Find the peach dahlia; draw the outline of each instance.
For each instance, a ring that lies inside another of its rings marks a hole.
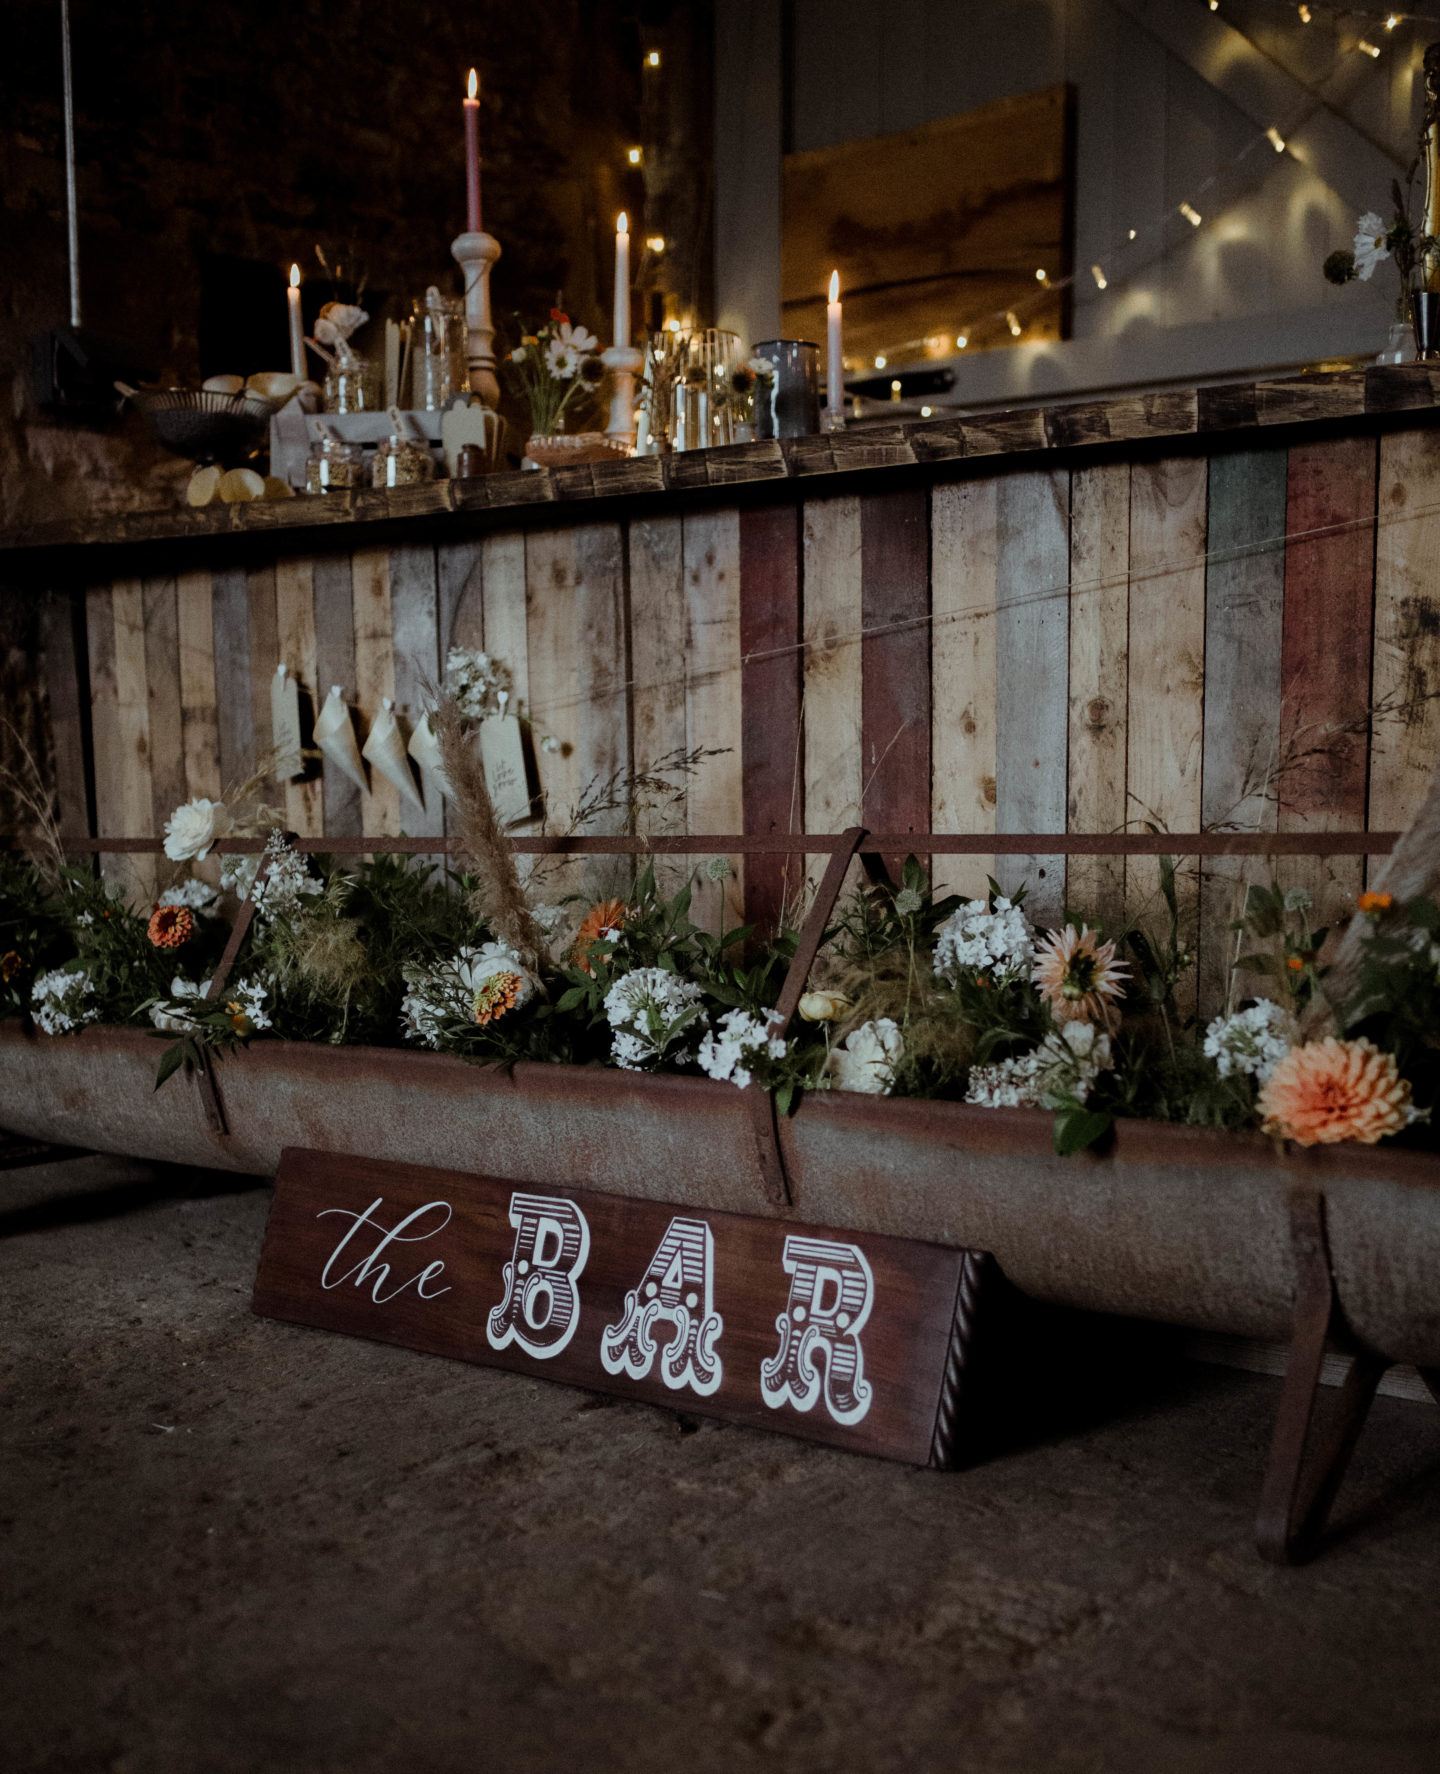
[[[1259,1093],[1258,1105],[1267,1131],[1306,1146],[1350,1141],[1371,1144],[1402,1129],[1410,1120],[1411,1085],[1399,1076],[1394,1058],[1364,1038],[1345,1040],[1332,1036],[1321,1041],[1294,1048],[1277,1066]]]

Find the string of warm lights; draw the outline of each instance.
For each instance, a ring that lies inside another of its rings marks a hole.
[[[1279,156],[1289,152],[1285,131],[1273,123],[1250,139],[1228,164],[1211,174],[1177,204],[1127,230],[1123,239],[1115,241],[1110,257],[1122,252],[1136,240],[1171,226],[1177,214],[1198,231],[1206,220],[1200,205],[1210,193],[1264,143]],[[1075,270],[1063,277],[1052,277],[1042,266],[1034,272],[1038,289],[1028,297],[1012,298],[1009,306],[972,317],[954,337],[954,351],[966,350],[970,337],[989,324],[1003,323],[1013,338],[1022,338],[1025,326],[1021,316],[1076,284],[1084,273]],[[1396,11],[1374,12],[1364,9],[1316,2],[1296,8],[1305,24],[1322,15],[1337,20],[1372,19],[1391,32],[1407,21],[1440,26],[1440,17]],[[933,359],[949,355],[950,334],[903,341],[874,354],[873,370],[883,370],[892,365],[914,371],[924,363],[914,361],[914,354],[922,351]],[[1109,288],[1110,278],[1102,261],[1090,265],[1089,274],[1100,292]],[[1382,49],[1362,37],[1352,47],[1371,60],[1379,59]],[[902,399],[903,385],[897,377],[890,384],[891,400]],[[851,379],[869,374],[869,365],[846,370]],[[1208,0],[1210,11],[1221,11],[1222,0]],[[1299,115],[1308,115],[1316,102],[1312,96]],[[911,360],[901,365],[896,361],[907,357]],[[922,416],[928,416],[930,409],[922,407]],[[1338,107],[1326,105],[1340,115]]]

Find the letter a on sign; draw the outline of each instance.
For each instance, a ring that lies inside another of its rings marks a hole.
[[[625,1311],[620,1321],[602,1332],[600,1356],[606,1372],[639,1380],[649,1374],[658,1354],[653,1329],[660,1320],[675,1327],[661,1354],[660,1375],[668,1389],[688,1387],[703,1397],[715,1393],[722,1383],[723,1366],[714,1348],[724,1328],[721,1316],[713,1311],[714,1242],[711,1230],[706,1221],[677,1217],[672,1219],[637,1288],[626,1293]]]
[[[511,1193],[509,1219],[516,1232],[511,1260],[504,1265],[505,1294],[500,1304],[488,1315],[487,1340],[497,1352],[513,1342],[534,1358],[544,1360],[558,1356],[571,1341],[579,1324],[580,1302],[577,1284],[589,1255],[590,1229],[583,1212],[569,1199]]]
[[[851,1427],[864,1418],[872,1401],[873,1389],[865,1378],[860,1336],[873,1305],[873,1275],[863,1252],[853,1244],[792,1235],[786,1238],[782,1265],[792,1279],[786,1309],[775,1319],[781,1340],[776,1354],[761,1366],[761,1391],[765,1404],[775,1410],[788,1403],[801,1412],[810,1412],[822,1392],[822,1378],[816,1366],[817,1354],[824,1357],[823,1392],[827,1411],[837,1423]]]

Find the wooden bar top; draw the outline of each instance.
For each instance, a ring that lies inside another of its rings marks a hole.
[[[731,491],[869,472],[908,469],[1010,457],[1250,433],[1268,428],[1373,419],[1440,408],[1440,364],[1356,368],[1286,378],[978,413],[957,412],[890,424],[869,418],[844,432],[534,472],[509,472],[463,482],[445,480],[408,488],[268,502],[108,514],[0,534],[0,549],[12,558],[31,550],[162,543],[293,533],[309,547],[335,526],[390,526],[397,522],[492,513],[506,522],[587,502]]]

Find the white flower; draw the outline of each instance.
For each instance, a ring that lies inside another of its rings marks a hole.
[[[1005,896],[996,897],[992,908],[985,899],[974,899],[962,904],[938,930],[933,966],[936,975],[955,984],[962,970],[972,970],[999,984],[1028,971],[1035,955],[1034,932],[1020,907]]]
[[[694,1057],[691,1044],[709,1028],[700,987],[662,968],[637,968],[618,979],[608,991],[603,1007],[612,1030],[612,1057],[623,1068],[638,1070],[667,1058],[671,1063],[682,1063]]]
[[[546,347],[547,363],[551,377],[568,381],[577,374],[583,358],[596,350],[599,340],[582,326],[573,326],[568,322],[561,322]]]
[[[331,302],[324,305],[315,323],[314,336],[319,343],[334,348],[347,342],[351,334],[368,321],[368,312],[357,306]]]
[[[1222,1078],[1238,1075],[1252,1076],[1263,1085],[1290,1050],[1299,1034],[1293,1019],[1280,1005],[1262,998],[1247,1009],[1231,1015],[1217,1017],[1207,1027],[1203,1049],[1205,1055],[1215,1061],[1217,1073]]]
[[[182,906],[203,914],[213,915],[218,897],[217,889],[195,877],[182,883],[165,889],[156,903],[160,906]]]
[[[409,989],[402,1002],[401,1013],[406,1037],[434,1049],[442,1045],[444,1024],[458,1019],[484,1026],[530,1002],[538,988],[538,981],[511,947],[501,942],[488,942],[478,948],[466,946],[449,960],[427,966],[405,966],[404,976]]]
[[[1373,211],[1359,217],[1354,243],[1355,273],[1360,280],[1369,280],[1379,262],[1391,256],[1386,241],[1388,230],[1382,218]]]
[[[323,894],[324,881],[310,874],[305,859],[296,853],[279,830],[274,830],[267,842],[266,851],[270,864],[258,890],[252,895],[256,914],[264,919],[292,915],[299,910],[302,898]],[[250,893],[259,867],[259,859],[255,857],[234,857],[222,866],[221,885],[243,897]]]
[[[741,1088],[747,1087],[752,1080],[751,1066],[761,1059],[781,1060],[786,1053],[785,1041],[769,1034],[770,1024],[743,1010],[735,1009],[721,1017],[718,1033],[707,1035],[700,1044],[698,1059],[701,1069],[712,1079],[731,1082]]]
[[[895,1070],[904,1054],[904,1041],[897,1024],[888,1017],[867,1022],[851,1032],[842,1046],[834,1048],[827,1057],[827,1069],[834,1089],[867,1094],[889,1094],[894,1084]]]
[[[722,882],[730,878],[732,871],[729,860],[724,857],[710,857],[704,865],[703,873],[708,880],[716,882]]]
[[[851,1007],[849,999],[837,992],[811,991],[802,995],[797,1006],[798,1013],[803,1020],[811,1023],[836,1021]]]
[[[476,720],[503,712],[512,695],[512,676],[508,666],[484,652],[452,647],[447,657],[446,668],[447,685],[454,695],[463,715]]]
[[[33,1018],[42,1031],[52,1036],[67,1033],[97,1020],[99,1011],[91,992],[89,972],[62,969],[46,973],[35,980],[31,989],[31,1007]]]
[[[1113,1067],[1109,1035],[1086,1023],[1077,1021],[1065,1024],[1028,1053],[988,1065],[972,1067],[965,1101],[987,1107],[1061,1107],[1063,1099],[1071,1098],[1083,1104],[1100,1073]]]
[[[184,1001],[202,998],[208,987],[208,982],[196,983],[177,975],[172,978],[170,1001],[161,1001],[151,1006],[150,1017],[155,1027],[163,1032],[182,1033],[193,1032],[198,1026],[194,1019],[183,1008]]]
[[[164,851],[169,860],[180,862],[204,859],[217,839],[225,837],[231,826],[230,815],[224,803],[198,797],[177,807],[165,827]]]
[[[747,360],[746,366],[756,377],[767,381],[773,379],[775,372],[775,364],[769,359],[756,356]]]
[[[151,1006],[150,1017],[155,1027],[162,1031],[182,1034],[195,1032],[200,1026],[185,1006],[205,1000],[212,981],[193,982],[177,974],[171,980],[170,999]],[[271,1027],[273,1022],[265,1006],[274,982],[252,981],[230,981],[220,996],[219,1005],[247,1018],[252,1026],[252,1032]]]

